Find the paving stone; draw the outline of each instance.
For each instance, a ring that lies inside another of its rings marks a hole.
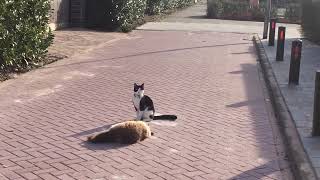
[[[212,32],[180,31],[134,31],[111,43],[102,43],[86,52],[78,53],[40,69],[24,74],[0,84],[0,153],[0,171],[2,176],[8,179],[26,177],[48,179],[165,179],[235,179],[244,177],[252,179],[277,177],[282,180],[279,164],[273,162],[280,160],[285,161],[282,144],[278,140],[279,134],[274,127],[275,122],[265,100],[264,87],[260,77],[253,44],[247,40],[249,34],[236,34]],[[135,112],[131,101],[132,87],[134,82],[145,83],[145,93],[152,97],[157,112],[163,114],[175,114],[179,117],[175,122],[157,121],[151,122],[150,125],[155,134],[152,138],[130,146],[100,145],[86,143],[87,136],[100,131],[115,123],[135,118]]]

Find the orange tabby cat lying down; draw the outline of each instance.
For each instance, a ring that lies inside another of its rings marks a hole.
[[[152,136],[153,135],[148,124],[142,121],[137,121],[133,120],[131,121],[127,121],[113,125],[107,130],[106,131],[96,135],[88,137],[88,141],[94,143],[112,142],[112,143],[133,144],[137,142],[142,141],[147,138]]]

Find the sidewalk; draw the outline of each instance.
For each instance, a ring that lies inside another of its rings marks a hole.
[[[291,45],[292,41],[301,37],[292,35],[287,38],[285,45],[285,57],[283,62],[279,62],[275,61],[276,51],[276,41],[274,48],[267,45],[268,43],[266,39],[262,41],[266,52],[281,90],[281,92],[285,100],[293,119],[294,120],[304,147],[317,173],[318,177],[320,177],[320,137],[311,137],[313,114],[314,85],[315,77],[315,72],[320,69],[319,56],[320,58],[320,46],[317,45],[307,40],[303,39],[303,49],[302,54],[299,86],[288,86],[289,72],[290,61],[291,51]]]
[[[49,54],[64,58],[87,53],[91,51],[96,48],[115,42],[122,39],[128,38],[128,35],[124,33],[106,32],[102,32],[81,28],[69,28],[67,29],[58,30],[53,32],[55,36],[53,43],[48,50]]]
[[[57,36],[56,46],[50,51],[70,56],[69,57],[2,83],[0,85],[0,179],[8,180],[49,180],[53,179],[70,180],[208,180],[293,180],[282,139],[271,106],[249,32],[236,33],[208,31],[194,31],[202,23],[192,24],[179,22],[170,24],[173,29],[180,29],[183,23],[189,27],[184,31],[173,31],[164,25],[159,32],[152,29],[137,30],[110,41],[109,34],[90,34],[76,31],[76,35],[67,31]],[[132,88],[134,82],[145,83],[145,93],[154,100],[156,112],[163,114],[175,114],[179,117],[175,122],[155,121],[149,124],[156,135],[137,144],[126,146],[111,144],[91,144],[85,141],[89,135],[103,130],[112,124],[134,118],[135,114],[131,100]],[[190,16],[192,10],[197,15],[198,10],[190,8],[183,11]],[[182,11],[179,15],[184,16]]]

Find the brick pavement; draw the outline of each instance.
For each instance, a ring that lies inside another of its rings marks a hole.
[[[288,166],[274,121],[263,92],[263,84],[260,79],[252,42],[248,40],[248,35],[238,34],[207,32],[141,31],[133,31],[127,39],[108,44],[84,54],[65,59],[0,84],[0,179],[138,179],[211,179],[290,179],[286,170]],[[154,122],[150,124],[156,135],[140,143],[128,146],[106,145],[93,145],[85,142],[86,137],[92,133],[100,131],[113,123],[133,118],[135,115],[131,100],[133,82],[145,82],[146,93],[154,99],[156,110],[160,113],[178,114],[177,122]]]
[[[119,40],[128,38],[127,34],[119,33],[112,33],[96,31],[83,28],[67,28],[69,29],[64,29],[53,32],[55,37],[53,43],[48,50],[50,54],[60,57],[70,57],[75,55],[84,54],[94,49],[109,43],[112,43]]]

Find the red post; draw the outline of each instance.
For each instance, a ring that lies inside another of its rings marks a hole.
[[[275,35],[276,23],[276,19],[270,19],[270,24],[269,37],[269,41],[268,45],[270,46],[274,46]]]
[[[278,28],[278,33],[277,48],[276,57],[276,61],[283,61],[284,57],[284,53],[285,39],[285,32],[286,28],[281,26],[281,27]]]
[[[302,40],[296,40],[292,42],[291,55],[290,69],[289,74],[289,84],[293,84],[298,85],[299,83],[300,65],[301,60],[302,44]]]

